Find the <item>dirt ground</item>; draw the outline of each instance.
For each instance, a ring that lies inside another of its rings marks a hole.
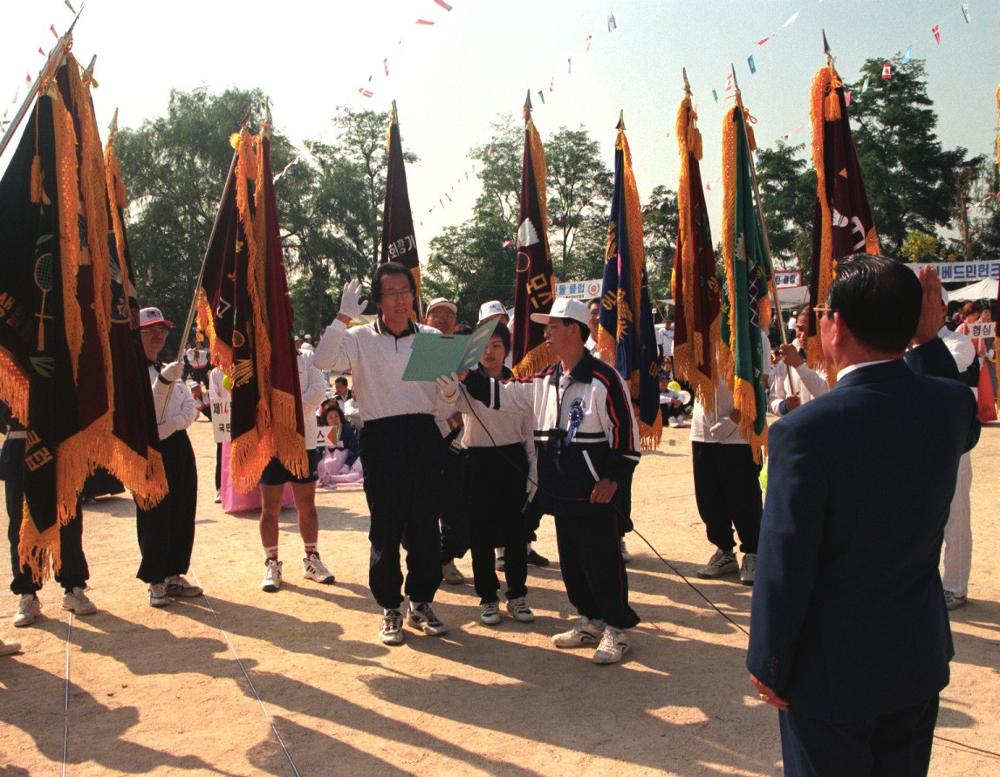
[[[90,593],[100,612],[73,619],[60,608],[61,590],[50,582],[41,593],[45,613],[32,628],[13,629],[14,596],[2,599],[0,638],[22,642],[23,654],[0,659],[0,776],[57,774],[384,775],[594,775],[598,774],[769,775],[781,773],[776,711],[758,702],[743,667],[746,636],[708,606],[702,594],[746,629],[752,590],[732,581],[699,581],[693,571],[711,555],[695,506],[687,430],[666,429],[660,450],[644,457],[636,476],[633,513],[637,528],[666,559],[695,584],[697,591],[664,564],[634,533],[628,540],[634,559],[628,570],[633,605],[643,620],[632,636],[633,649],[621,666],[595,667],[588,651],[558,651],[549,639],[573,617],[560,582],[552,519],[543,521],[538,549],[554,561],[548,569],[531,568],[528,584],[536,623],[482,626],[472,585],[442,586],[435,608],[452,629],[444,638],[424,637],[409,629],[404,647],[386,648],[375,638],[380,614],[367,589],[367,511],[362,491],[319,492],[320,550],[338,579],[326,587],[301,579],[301,547],[291,509],[280,517],[285,583],[276,595],[259,589],[264,564],[255,514],[229,516],[213,503],[214,450],[209,423],[201,421],[191,429],[201,475],[196,543],[190,576],[205,588],[206,596],[153,610],[135,573],[138,562],[133,503],[126,498],[104,498],[85,510],[85,546],[91,570]],[[931,772],[938,776],[1000,774],[1000,676],[1000,590],[998,521],[1000,427],[992,426],[974,453],[973,518],[976,545],[969,605],[952,615],[956,646],[951,685],[943,693]],[[458,567],[471,576],[469,556]]]

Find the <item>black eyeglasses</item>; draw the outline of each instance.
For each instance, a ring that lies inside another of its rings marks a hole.
[[[828,318],[832,318],[836,311],[830,307],[826,306],[815,306],[812,310],[813,314],[817,316],[817,322],[822,319],[824,315]]]

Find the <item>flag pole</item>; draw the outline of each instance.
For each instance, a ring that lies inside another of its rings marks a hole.
[[[48,80],[60,66],[63,56],[72,46],[72,31],[84,9],[82,5],[68,30],[59,39],[48,55],[45,64],[39,73],[6,131],[0,140],[0,157],[10,143],[38,93],[42,82]]]
[[[747,140],[747,153],[756,208],[762,233],[764,247],[768,262],[772,270],[772,276],[768,283],[769,292],[773,301],[778,319],[781,336],[782,344],[788,344],[787,335],[783,313],[773,278],[773,261],[765,219],[761,204],[756,168],[752,152],[749,147],[744,107],[742,102],[741,91],[738,84],[735,68],[731,62],[731,69],[733,77],[736,103],[738,108],[739,117],[744,129],[743,135]]]

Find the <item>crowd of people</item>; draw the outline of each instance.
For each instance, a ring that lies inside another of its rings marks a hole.
[[[946,612],[967,603],[971,556],[969,451],[978,438],[980,411],[974,393],[990,387],[991,339],[969,337],[969,326],[990,311],[967,305],[949,328],[940,283],[878,256],[845,260],[824,304],[796,311],[791,342],[776,346],[766,377],[773,423],[764,505],[760,465],[740,431],[732,394],[721,377],[711,402],[693,396],[673,372],[670,321],[659,328],[661,411],[669,426],[690,425],[696,504],[714,552],[697,574],[705,579],[733,575],[754,589],[748,669],[762,699],[779,708],[786,765],[805,775],[832,748],[846,749],[859,764],[873,757],[871,732],[909,727],[910,759],[924,760],[952,650]],[[263,591],[278,592],[282,582],[277,517],[290,487],[303,547],[303,577],[324,585],[335,579],[319,554],[315,488],[362,481],[370,513],[369,587],[380,609],[378,637],[387,646],[405,642],[404,624],[430,637],[448,632],[432,606],[440,584],[465,582],[456,562],[469,552],[481,623],[496,626],[506,613],[519,624],[534,622],[527,585],[529,563],[549,564],[531,545],[542,514],[553,515],[565,594],[580,617],[551,639],[557,648],[593,647],[596,664],[618,663],[631,648],[628,631],[640,621],[629,602],[624,533],[631,526],[630,489],[639,454],[637,421],[627,386],[617,371],[594,354],[600,303],[557,297],[548,313],[535,313],[554,363],[532,377],[513,379],[508,311],[497,300],[482,303],[478,323],[497,319],[477,368],[431,381],[403,380],[417,333],[460,334],[457,304],[442,297],[429,301],[421,324],[414,317],[417,286],[408,268],[392,262],[379,265],[370,290],[379,315],[371,323],[357,324],[365,308],[357,280],[345,285],[337,316],[314,345],[307,336],[296,340],[309,469],[297,477],[274,458],[260,477],[260,533],[264,559]],[[196,343],[183,363],[158,361],[172,323],[152,306],[140,312],[140,335],[147,358],[169,495],[151,510],[136,509],[141,578],[154,608],[203,593],[187,579],[193,542],[198,472],[186,430],[205,406],[197,396],[213,381],[203,344]],[[14,591],[21,598],[13,625],[29,626],[40,613],[38,589],[16,556],[21,510],[18,469],[25,432],[8,413],[3,455]],[[85,594],[87,575],[80,511],[61,531],[63,608],[85,616],[97,609]],[[851,637],[859,623],[887,647],[876,661],[860,658]],[[829,370],[809,368],[805,341],[814,315]],[[868,736],[830,724],[829,712],[849,720],[864,712]],[[920,657],[901,662],[899,639],[921,641]],[[847,682],[848,669],[872,665]],[[943,584],[937,573],[943,538]]]

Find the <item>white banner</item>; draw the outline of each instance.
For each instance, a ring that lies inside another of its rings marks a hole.
[[[333,427],[329,426],[319,426],[317,430],[316,447],[319,449],[330,447],[334,447],[336,443],[335,436],[333,433]]]
[[[209,381],[209,390],[210,406],[213,428],[214,442],[219,443],[230,441],[231,437],[230,429],[231,415],[230,393],[221,386],[222,381],[219,375],[213,374]]]
[[[801,274],[801,270],[774,270],[773,275],[776,288],[780,289],[797,287],[802,285]]]
[[[966,325],[967,333],[970,338],[991,338],[995,336],[995,331],[996,321],[985,322],[969,324]]]
[[[931,267],[935,269],[940,280],[945,283],[956,282],[972,282],[985,279],[1000,279],[1000,261],[987,261],[983,262],[908,263],[905,265],[917,273],[922,267]]]
[[[595,279],[591,280],[556,283],[556,296],[587,300],[601,297],[602,279]]]

